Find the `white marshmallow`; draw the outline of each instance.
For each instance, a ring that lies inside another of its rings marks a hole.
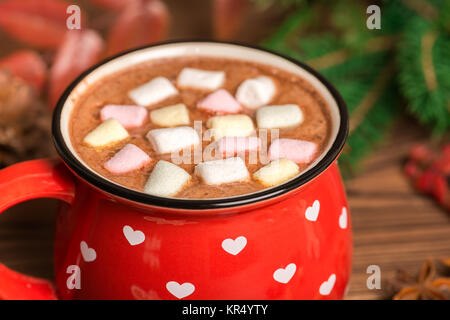
[[[301,110],[297,105],[291,104],[281,105],[267,106],[259,108],[256,113],[256,119],[258,128],[265,128],[269,129],[274,128],[280,128],[293,127],[299,125],[303,120],[303,114]]]
[[[195,174],[201,177],[202,180],[207,184],[216,185],[238,181],[245,181],[249,179],[249,174],[246,166],[244,161],[239,157],[234,157],[225,159],[209,161],[200,163],[195,167]]]
[[[236,93],[236,97],[239,102],[248,108],[255,109],[261,106],[269,103],[275,94],[276,87],[274,83],[270,77],[262,76],[259,77],[245,80],[238,88]]]
[[[152,143],[153,149],[159,153],[159,154],[168,153],[181,150],[189,147],[198,145],[200,141],[198,133],[192,128],[187,126],[183,126],[181,127],[167,128],[150,130],[147,134],[147,139]]]
[[[157,103],[164,100],[169,97],[174,95],[178,93],[177,89],[176,89],[168,79],[163,77],[156,77],[150,81],[128,92],[129,97],[137,104],[142,106],[146,106]]]
[[[217,116],[209,118],[207,122],[207,127],[212,129],[212,135],[216,141],[223,137],[232,137],[247,136],[251,135],[254,131],[254,127],[252,119],[246,115],[241,114],[237,115],[233,115]]]
[[[150,176],[144,187],[144,192],[152,195],[166,197],[170,196],[174,196],[189,182],[191,178],[190,174],[183,169],[167,161],[162,160],[158,161],[150,175]]]
[[[129,135],[126,129],[115,119],[112,118],[107,120],[102,123],[92,131],[86,135],[84,139],[84,143],[96,148],[105,147],[126,139]]]
[[[222,71],[209,71],[191,68],[184,68],[180,73],[177,80],[177,85],[180,87],[185,87],[198,89],[209,90],[213,90],[217,89],[222,86],[225,79],[225,73]]]
[[[261,168],[253,174],[253,178],[263,185],[268,187],[280,184],[290,179],[299,173],[299,168],[297,164],[290,160],[285,158],[282,158],[271,162],[267,165]]]
[[[165,107],[151,111],[150,115],[151,121],[159,126],[164,127],[171,127],[181,125],[189,125],[190,121],[189,117],[189,113],[186,106],[181,103],[170,106]]]

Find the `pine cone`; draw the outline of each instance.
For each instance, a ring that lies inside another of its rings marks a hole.
[[[0,71],[0,168],[21,161],[43,157],[47,157],[55,155],[51,140],[51,113],[39,98],[33,88],[28,85],[18,78],[14,77],[9,73],[5,71]]]

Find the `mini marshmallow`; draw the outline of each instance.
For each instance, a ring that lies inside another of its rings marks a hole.
[[[257,137],[224,137],[219,140],[215,142],[216,144],[217,151],[222,154],[232,155],[252,151],[257,151],[261,146],[261,139]]]
[[[260,183],[266,187],[274,186],[286,181],[290,179],[299,173],[299,168],[296,163],[288,159],[283,158],[271,162],[267,165],[261,168],[253,174],[253,178]]]
[[[224,89],[219,90],[214,92],[210,94],[202,100],[197,104],[197,108],[208,112],[221,114],[228,113],[237,113],[243,110],[241,106],[228,91]]]
[[[303,120],[303,114],[301,110],[297,105],[291,104],[281,105],[267,106],[259,108],[256,113],[256,118],[257,124],[259,128],[265,128],[269,129],[274,128],[283,128],[296,126],[300,124]]]
[[[248,108],[255,109],[270,102],[275,94],[276,88],[275,84],[270,77],[261,76],[259,77],[245,80],[238,88],[236,93],[236,97],[239,102]]]
[[[86,135],[84,139],[84,143],[96,148],[103,147],[114,144],[127,138],[129,135],[126,129],[115,119],[108,119],[97,127],[92,131]]]
[[[209,90],[214,90],[220,87],[223,83],[225,79],[225,73],[222,71],[209,71],[191,68],[184,68],[179,75],[177,81],[177,85],[180,87],[185,87],[198,89]]]
[[[248,180],[249,174],[244,161],[239,157],[234,157],[225,159],[209,161],[200,163],[195,167],[195,174],[199,176],[207,184],[212,185],[216,185],[238,181],[243,181]]]
[[[150,81],[128,92],[129,97],[137,104],[142,106],[146,106],[157,103],[166,99],[178,93],[177,89],[176,89],[168,79],[163,77],[156,77]]]
[[[247,115],[239,114],[240,115],[235,115],[217,116],[209,118],[207,122],[207,127],[212,129],[212,134],[215,140],[219,140],[221,138],[226,136],[230,137],[243,136],[247,136],[251,135],[254,131],[254,126],[251,118]]]
[[[100,117],[102,121],[104,121],[113,118],[117,120],[122,126],[126,128],[130,128],[139,127],[143,125],[147,117],[148,112],[146,108],[141,106],[113,105],[106,105],[101,109],[100,113]]]
[[[112,173],[117,174],[121,174],[136,170],[141,168],[151,161],[151,158],[140,148],[133,144],[127,144],[109,160],[104,164],[105,169]]]
[[[199,136],[193,128],[186,126],[181,127],[167,128],[150,130],[147,134],[147,138],[151,143],[155,151],[157,151],[159,154],[175,152],[189,147],[198,145],[200,141]]]
[[[150,175],[150,176],[144,187],[144,192],[152,195],[159,196],[163,197],[174,196],[181,191],[184,186],[189,182],[191,178],[190,174],[183,169],[172,163],[164,160],[158,161]]]
[[[268,151],[269,159],[273,160],[281,158],[286,158],[291,160],[297,163],[308,163],[313,159],[315,154],[317,150],[317,146],[315,143],[308,141],[292,139],[282,138],[273,141],[270,146]]]
[[[181,103],[170,106],[165,107],[151,111],[150,116],[152,122],[157,125],[163,127],[171,127],[181,125],[189,125],[190,121],[189,117],[189,113],[186,106]]]

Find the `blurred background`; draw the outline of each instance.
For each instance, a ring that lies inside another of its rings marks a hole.
[[[450,299],[450,0],[397,0],[375,1],[353,0],[330,1],[282,0],[88,0],[67,2],[63,0],[0,0],[0,167],[30,159],[55,156],[50,135],[51,111],[61,93],[74,78],[88,67],[109,56],[134,47],[174,39],[212,39],[247,43],[267,48],[305,62],[320,72],[336,86],[346,101],[351,115],[349,139],[339,162],[346,183],[354,230],[354,267],[347,299]],[[13,269],[40,277],[52,278],[52,238],[57,201],[35,200],[15,207],[0,216],[0,261]],[[371,273],[366,270],[371,265],[380,266],[382,283],[381,288],[369,289],[366,282]],[[80,29],[68,30],[68,26],[76,26],[78,11],[81,17]]]

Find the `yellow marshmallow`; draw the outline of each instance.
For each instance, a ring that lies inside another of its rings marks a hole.
[[[290,160],[285,158],[283,158],[271,162],[267,165],[261,168],[253,174],[253,178],[263,185],[267,187],[274,186],[282,183],[288,180],[293,177],[299,173],[299,168],[297,164]]]
[[[170,127],[182,125],[189,125],[190,121],[189,116],[189,112],[184,104],[181,103],[161,108],[151,111],[150,116],[152,122],[157,125],[163,127]]]
[[[84,141],[87,145],[97,148],[102,147],[108,146],[123,140],[127,138],[129,135],[126,129],[115,119],[112,118],[105,121],[85,136]]]
[[[254,127],[252,119],[246,115],[240,114],[237,115],[216,116],[208,119],[207,124],[208,128],[212,129],[212,134],[215,140],[218,140],[223,137],[232,137],[247,136],[251,135],[254,131]]]

